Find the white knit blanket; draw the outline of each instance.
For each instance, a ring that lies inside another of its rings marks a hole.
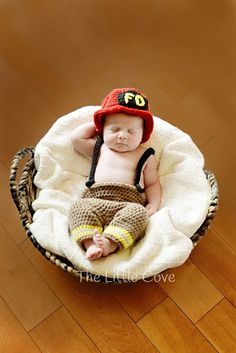
[[[146,278],[158,273],[166,269],[179,266],[187,259],[193,247],[190,238],[204,221],[210,201],[210,189],[203,170],[204,160],[199,150],[188,135],[160,118],[154,117],[154,131],[150,140],[146,145],[154,148],[156,152],[155,157],[161,163],[158,171],[162,187],[162,200],[160,210],[151,217],[144,237],[132,248],[95,261],[86,260],[85,253],[71,238],[68,231],[68,213],[71,203],[79,198],[84,187],[84,183],[90,170],[90,162],[74,151],[70,141],[70,134],[78,125],[92,119],[94,111],[101,107],[95,106],[81,108],[58,119],[36,147],[35,154],[35,163],[37,171],[34,181],[39,190],[37,199],[32,203],[35,211],[32,224],[30,229],[41,246],[70,260],[74,266],[90,273],[130,280]]]

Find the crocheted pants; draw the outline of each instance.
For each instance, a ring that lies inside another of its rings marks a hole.
[[[148,222],[148,216],[145,207],[145,198],[138,192],[134,186],[112,183],[95,184],[90,188],[86,189],[81,199],[72,204],[69,214],[69,227],[72,235],[81,245],[85,239],[91,239],[94,235],[94,229],[97,229],[100,234],[116,242],[121,249],[125,249],[129,247],[139,238],[143,236]]]

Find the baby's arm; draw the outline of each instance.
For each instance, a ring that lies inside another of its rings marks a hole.
[[[84,124],[83,124],[76,128],[72,133],[70,138],[74,148],[80,153],[84,155],[84,156],[88,158],[92,158],[93,151],[96,140],[94,138],[97,134],[94,123],[93,122],[89,122]]]
[[[145,191],[147,202],[146,208],[149,216],[150,216],[156,212],[159,208],[161,200],[161,185],[158,177],[157,170],[157,164],[156,160],[152,154],[147,161],[146,165],[144,168],[144,181]]]

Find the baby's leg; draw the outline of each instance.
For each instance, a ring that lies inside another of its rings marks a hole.
[[[95,228],[97,232],[102,233],[103,230],[102,217],[100,214],[99,209],[100,209],[102,200],[95,199],[91,198],[83,199],[79,200],[72,205],[69,212],[69,226],[72,237],[80,244],[88,247],[91,245],[91,241],[93,241],[94,232]]]
[[[113,219],[103,233],[104,237],[115,242],[120,249],[126,249],[132,245],[135,241],[143,235],[149,219],[145,207],[140,204],[136,203],[127,203],[124,207],[116,213]]]

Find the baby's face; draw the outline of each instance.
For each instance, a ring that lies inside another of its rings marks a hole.
[[[124,113],[116,113],[114,114],[106,115],[104,124],[103,135],[104,143],[110,148],[116,151],[121,152],[126,152],[134,150],[139,146],[142,140],[143,132],[143,119],[138,116],[129,115]]]

